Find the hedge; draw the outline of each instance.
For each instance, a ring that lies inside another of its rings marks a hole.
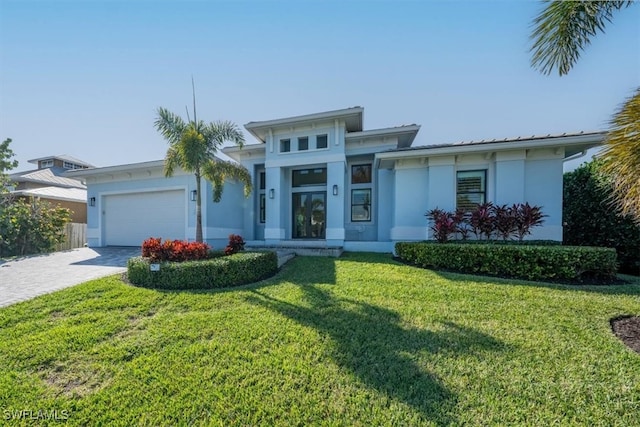
[[[441,243],[413,242],[400,242],[395,245],[396,255],[406,262],[425,268],[439,269],[466,273],[542,281],[546,280],[579,282],[600,279],[605,281],[615,279],[617,264],[615,249],[594,247],[514,245]]]
[[[209,289],[236,286],[256,282],[271,276],[277,272],[277,255],[273,252],[241,252],[233,255],[204,260],[181,262],[164,262],[159,264],[159,271],[151,271],[151,261],[147,258],[135,257],[128,260],[128,280],[133,284],[149,288],[172,289]]]

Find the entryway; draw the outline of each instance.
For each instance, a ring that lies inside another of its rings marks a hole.
[[[299,192],[293,194],[292,207],[293,205],[293,216],[292,237],[295,239],[325,239],[326,221],[326,192]]]

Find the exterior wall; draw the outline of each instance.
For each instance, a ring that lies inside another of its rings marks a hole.
[[[531,239],[545,239],[561,241],[563,232],[562,219],[563,187],[563,155],[554,153],[539,151],[529,156],[525,164],[525,172],[526,180],[524,188],[524,201],[532,205],[542,206],[542,212],[548,216],[541,227],[532,228],[532,235],[526,238]]]
[[[392,241],[411,240],[423,240],[427,238],[427,229],[424,215],[429,205],[429,194],[431,178],[430,171],[420,159],[410,159],[396,162],[394,190],[395,200],[388,201],[393,207],[393,225],[390,232],[390,236]]]
[[[39,197],[39,199],[47,202],[53,205],[68,209],[71,211],[71,223],[78,223],[87,224],[87,204],[82,202],[75,202],[52,199],[48,199],[44,197]],[[19,196],[20,198],[29,199],[30,197]]]
[[[205,190],[205,196],[202,201],[203,211],[203,234],[204,240],[216,249],[222,249],[228,244],[228,238],[230,234],[238,234],[244,236],[244,213],[249,204],[249,199],[244,198],[243,185],[239,182],[229,182],[225,183],[221,199],[219,202],[213,202],[213,186],[208,182],[204,180],[202,186]],[[195,223],[195,212],[193,219]]]

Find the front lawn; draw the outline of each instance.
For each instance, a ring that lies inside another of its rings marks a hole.
[[[389,256],[372,254],[347,254],[341,258],[296,258],[273,278],[259,284],[218,291],[160,291],[132,287],[111,276],[0,310],[0,416],[12,425],[46,423],[46,417],[58,416],[50,425],[232,425],[508,425],[517,424],[640,425],[640,356],[624,346],[610,331],[609,319],[624,314],[640,314],[640,285],[589,287],[547,285],[433,272],[395,263]]]

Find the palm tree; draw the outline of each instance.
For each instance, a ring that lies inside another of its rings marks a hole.
[[[244,136],[237,125],[229,121],[219,121],[207,123],[196,119],[195,98],[194,93],[194,116],[193,121],[188,117],[186,122],[179,116],[162,107],[158,108],[155,126],[169,144],[165,159],[165,177],[171,177],[177,167],[194,174],[196,181],[196,241],[202,242],[201,178],[205,178],[212,183],[214,191],[214,201],[219,202],[221,198],[224,184],[227,179],[235,179],[243,183],[245,198],[251,193],[251,178],[247,169],[237,163],[219,160],[215,155],[225,142],[230,141],[241,147],[245,144]]]
[[[531,37],[533,44],[531,50],[532,54],[531,65],[545,74],[549,74],[556,68],[561,76],[567,74],[578,59],[581,53],[590,43],[590,39],[599,32],[604,32],[604,26],[612,21],[614,13],[635,3],[630,0],[624,1],[549,1],[547,5],[533,21],[534,27]],[[640,223],[640,178],[638,172],[640,168],[640,87],[630,96],[613,116],[602,156],[604,160],[604,169],[614,181],[614,197],[624,216],[629,215]]]

